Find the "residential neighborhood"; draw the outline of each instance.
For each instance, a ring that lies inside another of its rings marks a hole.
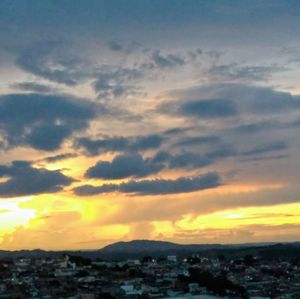
[[[24,257],[2,259],[0,263],[0,299],[32,298],[55,299],[61,298],[76,299],[94,299],[98,298],[109,299],[141,299],[160,298],[187,299],[240,298],[265,299],[269,298],[296,299],[300,298],[300,260],[292,262],[285,260],[265,260],[257,256],[248,255],[238,259],[228,259],[221,255],[216,258],[208,258],[195,255],[184,258],[178,258],[174,255],[157,258],[146,256],[140,259],[130,259],[122,261],[116,261],[92,260],[81,256],[63,255],[58,258],[32,258]]]

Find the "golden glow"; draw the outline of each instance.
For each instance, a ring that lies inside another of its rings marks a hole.
[[[286,225],[286,233],[288,233],[289,225],[292,229],[295,225],[300,227],[300,204],[298,203],[268,207],[257,207],[233,209],[214,213],[206,215],[194,215],[190,214],[181,216],[183,217],[179,220],[174,222],[168,221],[157,221],[153,223],[155,228],[156,235],[162,235],[171,238],[175,236],[177,232],[201,233],[202,240],[209,239],[211,232],[222,231],[228,231],[232,230],[237,231],[252,227],[259,226],[262,231],[255,232],[259,235],[264,233],[262,228],[264,227],[269,230],[271,235],[274,235],[279,226]]]
[[[8,232],[12,232],[16,227],[21,226],[27,226],[30,220],[34,218],[36,214],[36,210],[28,208],[24,208],[20,207],[20,204],[28,201],[32,198],[30,197],[26,198],[0,200],[0,236]]]
[[[281,205],[273,207],[256,207],[235,209],[231,210],[214,213],[207,215],[202,215],[198,216],[188,215],[183,216],[182,219],[176,222],[176,225],[183,229],[187,229],[210,228],[232,228],[241,226],[246,225],[261,224],[268,225],[276,225],[282,223],[300,223],[300,204],[291,204],[289,205]]]
[[[109,243],[122,239],[139,237],[141,232],[150,229],[148,237],[188,243],[223,242],[230,242],[229,235],[233,242],[248,242],[252,239],[244,238],[242,233],[250,228],[253,233],[253,241],[259,241],[261,237],[270,238],[280,229],[279,225],[286,225],[285,232],[291,231],[292,237],[296,234],[293,227],[300,224],[300,204],[296,203],[273,206],[234,208],[226,210],[222,210],[207,214],[191,213],[184,214],[174,220],[156,220],[143,223],[117,223],[121,213],[127,213],[122,210],[123,202],[118,196],[110,197],[87,198],[83,199],[74,197],[70,194],[51,194],[18,199],[4,200],[0,202],[1,211],[0,218],[1,231],[0,242],[3,249],[34,248],[40,247],[48,249],[59,249],[68,248],[73,249],[88,248],[99,248]],[[26,234],[28,241],[23,238]],[[54,243],[55,238],[60,242]],[[234,233],[234,237],[228,233]]]
[[[15,199],[4,199],[0,201],[0,244],[2,249],[42,248],[55,250],[68,248],[73,249],[88,249],[99,248],[112,242],[137,238],[146,238],[167,239],[171,241],[187,243],[231,242],[260,241],[260,238],[271,238],[279,230],[278,225],[291,225],[285,231],[291,231],[290,238],[298,235],[293,226],[300,225],[300,204],[286,204],[271,206],[260,206],[233,208],[228,209],[227,205],[222,204],[222,199],[231,194],[235,196],[253,194],[262,190],[275,190],[285,187],[281,184],[251,184],[243,184],[225,185],[218,188],[193,193],[188,195],[180,194],[174,195],[169,199],[153,196],[149,196],[142,198],[134,198],[129,195],[114,193],[84,198],[75,196],[70,189],[59,193],[40,195]],[[88,159],[79,167],[80,159],[71,159],[47,165],[47,169],[62,169],[65,174],[75,177],[84,175],[82,170],[95,163],[94,158]],[[177,210],[175,218],[170,219],[167,214],[163,220],[158,212],[162,208],[168,213],[169,208]],[[210,205],[210,201],[215,198],[219,198],[221,202],[215,201],[208,210],[201,210],[201,202],[206,207]],[[195,206],[198,196],[201,201],[200,208]],[[98,185],[102,182],[90,180],[90,183]],[[175,177],[173,173],[169,172],[169,177]],[[145,221],[150,214],[153,218]],[[157,211],[159,219],[155,219]],[[70,169],[77,169],[74,173]],[[250,229],[251,233],[245,234]]]
[[[267,184],[260,184],[256,183],[251,184],[247,183],[249,184],[234,184],[221,186],[217,188],[213,189],[204,190],[203,192],[208,193],[218,194],[220,195],[233,194],[250,193],[254,193],[261,190],[273,190],[280,189],[284,187],[284,184],[275,184],[271,183]]]

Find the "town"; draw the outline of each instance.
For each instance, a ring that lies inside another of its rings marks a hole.
[[[129,259],[121,261],[106,261],[98,258],[94,260],[78,255],[71,255],[63,254],[59,257],[30,257],[2,258],[0,262],[0,299],[35,298],[51,299],[55,298],[94,299],[98,298],[113,299],[182,298],[206,299],[221,298],[250,298],[255,299],[279,298],[284,299],[291,298],[300,299],[300,260],[296,259],[292,261],[283,259],[271,260],[257,256],[247,255],[243,257],[233,259],[220,255],[214,258],[210,258],[195,254],[185,257],[179,257],[172,255],[156,258],[145,256],[139,259]]]

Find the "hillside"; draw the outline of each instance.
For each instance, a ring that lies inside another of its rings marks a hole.
[[[202,256],[215,257],[222,255],[233,258],[244,256],[249,254],[261,256],[265,258],[278,258],[283,257],[296,258],[300,258],[300,242],[278,244],[272,243],[242,244],[229,244],[225,245],[217,244],[178,244],[164,241],[144,240],[133,240],[126,242],[119,242],[108,245],[102,249],[96,250],[68,251],[23,250],[19,251],[8,251],[0,250],[0,259],[6,258],[29,257],[44,257],[56,258],[65,254],[81,256],[86,258],[97,259],[107,259],[120,260],[134,258],[142,258],[143,256],[150,255],[154,257],[158,257],[170,255],[175,255],[182,257],[197,253]]]

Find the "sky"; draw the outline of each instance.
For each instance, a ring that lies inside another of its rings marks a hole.
[[[205,243],[292,242],[300,239],[300,82],[300,8],[298,0],[230,0],[226,1],[206,0],[59,0],[1,0],[0,8],[0,248],[8,250],[29,249],[97,249],[114,242],[136,239],[165,240],[184,244]]]

